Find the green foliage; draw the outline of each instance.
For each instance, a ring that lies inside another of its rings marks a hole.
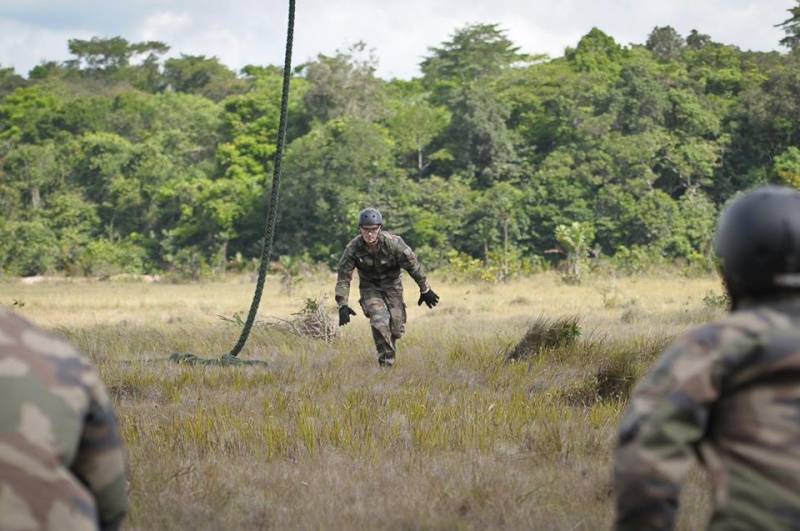
[[[591,224],[578,222],[572,222],[571,224],[567,224],[558,225],[555,230],[555,238],[563,247],[566,254],[566,261],[567,265],[563,280],[568,283],[573,284],[580,283],[582,272],[581,265],[584,259],[588,256],[590,247],[594,239],[594,228]]]
[[[437,102],[446,102],[449,98],[452,89],[463,87],[489,80],[513,65],[519,65],[530,59],[528,55],[520,52],[518,47],[506,36],[506,32],[496,24],[472,24],[456,30],[449,41],[442,43],[441,47],[429,47],[430,55],[421,61],[420,68],[423,74],[423,82],[427,88],[432,88],[437,96]]]
[[[789,146],[786,150],[775,158],[774,171],[781,183],[800,190],[800,149],[794,146]]]
[[[155,41],[131,44],[124,38],[118,36],[111,38],[104,38],[94,37],[90,40],[72,39],[68,40],[68,49],[76,58],[72,66],[85,66],[93,70],[115,70],[127,67],[136,56],[147,53],[159,55],[167,52],[170,48],[163,43]]]
[[[545,355],[546,351],[573,346],[581,335],[581,328],[579,324],[579,318],[575,316],[560,318],[550,318],[542,316],[530,324],[522,339],[510,351],[506,356],[508,360],[525,360]]]
[[[378,60],[362,41],[353,44],[346,52],[338,51],[333,58],[320,54],[316,60],[302,65],[302,70],[308,82],[308,86],[303,95],[303,100],[306,110],[314,120],[325,122],[329,120],[351,116],[370,121],[380,118],[383,113],[381,82],[374,74]]]
[[[629,248],[625,246],[619,247],[613,257],[612,261],[617,271],[626,275],[632,275],[646,271],[657,270],[664,262],[663,258],[657,254],[653,253],[652,249],[648,249],[640,246],[635,245]]]
[[[280,280],[281,292],[287,295],[291,296],[296,286],[302,279],[300,275],[303,265],[300,258],[284,255],[278,257],[278,272],[280,276]]]
[[[628,399],[636,384],[646,373],[655,359],[660,355],[671,340],[669,337],[635,337],[624,343],[612,340],[594,341],[586,350],[592,350],[592,359],[598,360],[593,372],[582,381],[573,384],[562,390],[562,397],[572,403],[585,407],[601,402],[624,404]]]
[[[471,280],[494,281],[496,278],[496,272],[491,269],[487,269],[483,261],[477,258],[473,258],[466,254],[455,250],[450,250],[447,257],[449,267],[454,273],[456,277]]]
[[[141,274],[145,272],[145,265],[146,259],[144,249],[138,245],[135,236],[124,240],[115,241],[104,239],[93,240],[88,243],[80,259],[80,263],[84,274],[102,279],[106,279],[118,274]]]
[[[2,269],[6,274],[24,276],[40,275],[54,272],[58,263],[59,258],[57,237],[44,219],[38,217],[28,221],[16,221],[5,223],[1,226],[0,242],[0,254],[3,258]]]
[[[455,153],[453,171],[462,173],[475,180],[476,187],[487,188],[496,181],[509,180],[518,174],[516,151],[506,125],[509,115],[508,111],[491,91],[479,87],[458,91],[451,105],[452,118],[447,133],[451,151]]]
[[[676,60],[680,55],[681,50],[685,43],[681,36],[669,25],[664,27],[655,27],[648,37],[645,47],[652,53],[654,57],[663,62],[668,62]]]
[[[779,27],[784,31],[785,37],[781,39],[780,44],[788,48],[793,51],[800,48],[800,5],[797,5],[787,10],[791,13],[791,17],[777,25]]]
[[[707,307],[715,310],[720,309],[729,310],[731,307],[731,300],[729,295],[726,291],[720,294],[709,291],[704,296],[702,300]]]
[[[211,266],[205,254],[195,246],[183,246],[172,252],[168,252],[163,255],[163,259],[167,266],[168,279],[175,282],[192,281],[196,281],[208,276],[211,271]]]
[[[622,273],[682,262],[688,274],[712,269],[710,239],[718,207],[739,190],[771,181],[800,187],[800,93],[797,82],[800,65],[794,44],[797,12],[782,24],[789,53],[744,51],[693,31],[684,41],[670,26],[656,26],[643,45],[622,46],[595,27],[556,60],[522,51],[497,24],[465,25],[422,57],[420,78],[385,81],[374,76],[378,58],[365,42],[297,66],[293,74],[279,205],[269,205],[282,87],[281,67],[249,65],[237,75],[213,57],[183,55],[161,60],[170,47],[157,41],[132,43],[121,37],[69,40],[70,61],[44,61],[25,79],[0,67],[0,227],[3,271],[21,275],[51,272],[114,274],[128,256],[132,269],[166,269],[176,278],[196,278],[231,267],[250,267],[260,254],[267,208],[279,208],[274,255],[334,265],[354,232],[353,215],[368,204],[383,210],[389,229],[406,238],[428,267],[461,270],[470,277],[499,282],[555,262],[558,247],[567,252],[567,280],[576,281],[587,253],[604,256]],[[562,232],[574,222],[593,229],[593,241],[570,251],[569,236]],[[108,262],[98,255],[108,245]]]
[[[406,100],[398,101],[388,120],[388,131],[393,140],[401,164],[406,163],[412,171],[411,175],[421,178],[432,161],[441,157],[436,152],[431,153],[428,149],[436,137],[444,131],[450,119],[448,111],[441,107],[436,107],[423,100],[415,98],[410,101]]]
[[[615,42],[613,38],[595,27],[590,30],[586,35],[581,38],[576,48],[568,48],[565,53],[565,57],[579,72],[589,72],[598,71],[616,73],[624,54],[623,48]]]
[[[167,59],[164,64],[164,80],[174,91],[205,96],[215,101],[220,101],[229,95],[243,89],[243,84],[237,80],[235,73],[220,63],[216,57],[208,58],[204,56],[191,56],[183,54],[178,58]]]
[[[54,136],[53,122],[58,104],[57,98],[43,87],[36,85],[18,88],[3,98],[0,102],[0,141],[7,141],[29,143],[35,144]]]

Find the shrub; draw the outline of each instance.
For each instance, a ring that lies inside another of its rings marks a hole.
[[[545,317],[539,317],[531,324],[523,337],[507,355],[508,360],[519,360],[526,359],[539,354],[544,350],[550,350],[567,346],[574,344],[581,334],[577,316],[552,319]]]
[[[128,239],[118,240],[98,239],[88,243],[81,259],[81,267],[85,275],[98,277],[102,279],[107,279],[114,275],[123,273],[132,274],[143,274],[146,255],[145,250]]]

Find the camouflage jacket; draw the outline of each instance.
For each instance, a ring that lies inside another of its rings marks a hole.
[[[380,291],[400,285],[401,279],[401,269],[405,269],[419,286],[421,293],[429,290],[425,272],[411,248],[406,244],[400,236],[381,231],[378,240],[378,251],[374,254],[368,250],[365,242],[360,235],[351,240],[346,247],[339,262],[335,295],[335,299],[339,307],[348,303],[350,286],[354,269],[359,269],[359,289],[375,289]]]
[[[675,341],[663,354],[649,373],[636,387],[619,426],[618,441],[614,456],[614,477],[617,508],[616,529],[671,529],[675,524],[680,486],[695,456],[706,469],[712,489],[714,510],[710,523],[710,529],[800,529],[800,299],[743,304],[741,309],[716,322],[697,327]]]
[[[124,454],[118,432],[116,417],[96,370],[67,342],[38,328],[0,306],[0,529],[71,530],[117,529],[126,512],[127,502]]]

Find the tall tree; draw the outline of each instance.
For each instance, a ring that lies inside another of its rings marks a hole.
[[[22,144],[13,149],[2,159],[2,169],[17,185],[27,207],[33,210],[42,208],[42,194],[51,189],[60,181],[55,158],[55,149],[53,143],[49,141],[40,145],[32,144]]]
[[[788,10],[791,15],[791,17],[775,26],[784,30],[785,37],[780,40],[779,43],[793,51],[800,49],[800,0],[796,0],[796,5]]]
[[[567,48],[564,55],[567,60],[580,72],[603,71],[613,73],[617,72],[621,61],[625,55],[623,48],[610,36],[597,28],[592,28],[586,35],[581,38],[576,48]]]
[[[379,208],[385,200],[378,188],[380,182],[400,178],[393,164],[392,143],[383,126],[355,117],[348,117],[330,121],[315,128],[307,135],[292,142],[287,150],[285,172],[294,178],[286,180],[282,193],[282,201],[276,246],[281,253],[297,255],[306,250],[312,258],[334,263],[348,239],[357,213],[369,203]]]
[[[16,88],[24,86],[27,84],[26,80],[21,76],[16,73],[14,68],[3,68],[0,65],[0,100],[7,94],[13,92]]]
[[[509,116],[509,110],[498,101],[495,94],[485,87],[463,88],[452,105],[452,117],[447,136],[451,152],[455,154],[456,171],[462,171],[474,180],[475,185],[484,188],[491,186],[497,180],[510,180],[519,174],[518,159],[511,134],[505,123]]]
[[[207,58],[202,55],[196,56],[181,54],[180,58],[173,58],[165,60],[163,77],[168,86],[178,92],[201,95],[216,101],[220,101],[229,95],[243,92],[245,87],[243,82],[237,78],[235,73],[220,63],[216,57]]]
[[[433,90],[438,103],[446,102],[458,88],[471,86],[477,83],[492,82],[504,70],[512,66],[526,64],[538,58],[520,52],[520,48],[513,43],[506,35],[506,31],[500,28],[498,24],[472,24],[457,30],[449,41],[444,42],[440,47],[428,47],[429,55],[420,64],[424,85],[428,90]]]
[[[132,60],[144,54],[159,56],[169,51],[169,46],[159,41],[150,41],[138,43],[131,43],[126,39],[118,36],[111,38],[94,37],[90,40],[72,39],[68,41],[69,52],[77,58],[67,63],[74,67],[100,71],[109,71],[118,70],[130,66]]]
[[[653,55],[658,61],[667,62],[677,60],[684,45],[684,41],[674,28],[670,26],[655,27],[647,39],[645,46]]]
[[[444,130],[449,122],[449,112],[442,107],[432,105],[420,97],[396,101],[391,115],[388,121],[389,133],[395,141],[396,147],[400,155],[401,164],[413,161],[413,173],[417,179],[421,178],[433,160],[440,157],[449,158],[449,154],[443,153],[441,149],[436,153],[431,153],[427,150],[432,143]]]
[[[337,51],[336,55],[331,57],[320,54],[316,60],[301,66],[300,71],[309,84],[303,96],[306,109],[314,119],[322,122],[346,116],[356,116],[366,120],[375,120],[383,115],[384,107],[381,97],[382,81],[375,76],[377,65],[377,58],[364,42],[360,41],[353,45],[345,52]]]
[[[696,30],[694,28],[686,38],[686,44],[690,49],[697,50],[707,45],[712,43],[711,37],[709,35],[700,33]]]

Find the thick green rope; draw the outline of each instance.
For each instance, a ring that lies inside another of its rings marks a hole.
[[[168,360],[179,364],[196,365],[269,365],[264,360],[243,360],[227,354],[215,359],[202,358],[189,353],[172,353]]]
[[[277,138],[276,150],[274,158],[273,181],[263,243],[256,288],[251,304],[248,316],[239,339],[228,355],[235,358],[240,352],[244,346],[254,323],[262,294],[271,253],[278,207],[282,156],[285,137],[291,69],[291,62],[295,8],[295,0],[290,0],[289,9],[285,59],[283,71],[283,81],[279,128]]]
[[[217,359],[210,359],[200,358],[192,354],[173,353],[169,359],[178,363],[209,365],[215,364],[228,365],[246,365],[267,364],[262,361],[244,361],[237,358],[248,338],[256,317],[262,294],[271,254],[278,208],[282,157],[284,146],[286,127],[289,91],[291,72],[291,62],[295,8],[295,0],[290,0],[289,5],[288,23],[285,58],[283,72],[283,80],[279,127],[277,136],[276,151],[274,157],[273,177],[271,194],[266,221],[256,288],[251,304],[249,312],[241,334],[236,344],[230,352]]]

